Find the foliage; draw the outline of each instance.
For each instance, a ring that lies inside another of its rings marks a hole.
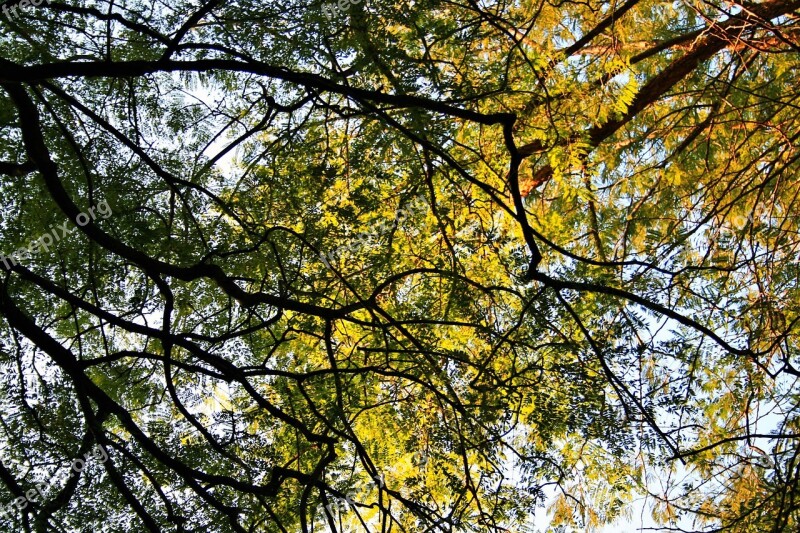
[[[26,260],[0,262],[1,504],[13,501],[96,443],[108,451],[108,461],[88,467],[35,502],[0,517],[4,531],[536,531],[595,531],[614,523],[696,531],[795,531],[800,526],[798,349],[800,216],[798,88],[800,1],[730,2],[474,2],[364,0],[333,12],[320,2],[77,2],[31,5],[20,18],[0,17],[0,235],[0,253],[9,254],[68,221],[72,233]],[[106,201],[114,213],[79,227],[75,219]]]

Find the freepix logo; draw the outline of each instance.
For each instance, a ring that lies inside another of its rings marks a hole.
[[[333,20],[336,17],[346,12],[350,5],[354,5],[358,4],[363,0],[337,0],[339,1],[329,4],[323,4],[322,9],[329,21]]]
[[[17,265],[23,257],[29,259],[42,250],[48,252],[50,247],[52,246],[62,238],[76,231],[77,227],[68,228],[70,221],[66,220],[61,226],[51,227],[50,231],[37,238],[30,241],[27,247],[21,247],[7,256],[0,254],[0,261],[8,270]],[[79,213],[74,220],[77,226],[83,227],[91,221],[96,220],[98,214],[104,219],[108,218],[112,213],[111,209],[106,200],[101,200],[96,207],[89,208],[88,213]]]
[[[83,458],[79,457],[73,460],[70,466],[71,471],[63,471],[49,474],[48,481],[33,484],[36,487],[28,490],[11,502],[4,505],[0,505],[0,516],[5,517],[13,513],[13,507],[20,511],[24,509],[31,503],[36,503],[43,504],[46,497],[52,487],[57,486],[63,483],[68,479],[76,476],[81,473],[90,459],[97,459],[100,463],[104,463],[108,458],[108,454],[102,445],[97,445],[85,454]],[[43,499],[37,501],[36,497],[37,493]]]
[[[22,15],[17,13],[17,10],[24,11],[33,7],[37,7],[46,1],[49,6],[51,4],[51,0],[22,0],[17,3],[7,3],[2,6],[3,13],[9,21],[15,20],[17,18]]]

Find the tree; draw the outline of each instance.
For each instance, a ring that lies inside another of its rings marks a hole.
[[[2,394],[0,521],[5,529],[29,531],[533,531],[533,516],[547,506],[552,531],[595,530],[645,507],[655,527],[700,531],[794,531],[800,518],[797,323],[800,318],[798,185],[800,2],[474,2],[220,2],[23,2],[0,18],[0,134]]]

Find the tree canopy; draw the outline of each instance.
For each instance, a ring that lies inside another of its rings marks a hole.
[[[675,531],[795,532],[800,525],[800,286],[800,80],[800,0],[651,0],[603,1],[275,0],[267,1],[7,1],[0,16],[0,145],[0,529],[11,531],[407,532],[598,531],[604,526]],[[87,457],[81,472],[51,481],[79,457]]]

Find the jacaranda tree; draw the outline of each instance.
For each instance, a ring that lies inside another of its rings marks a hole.
[[[9,0],[0,14],[0,523],[2,531],[483,532],[630,530],[641,525],[666,531],[795,532],[800,526],[800,182],[800,0],[454,1],[424,0],[261,1]]]

